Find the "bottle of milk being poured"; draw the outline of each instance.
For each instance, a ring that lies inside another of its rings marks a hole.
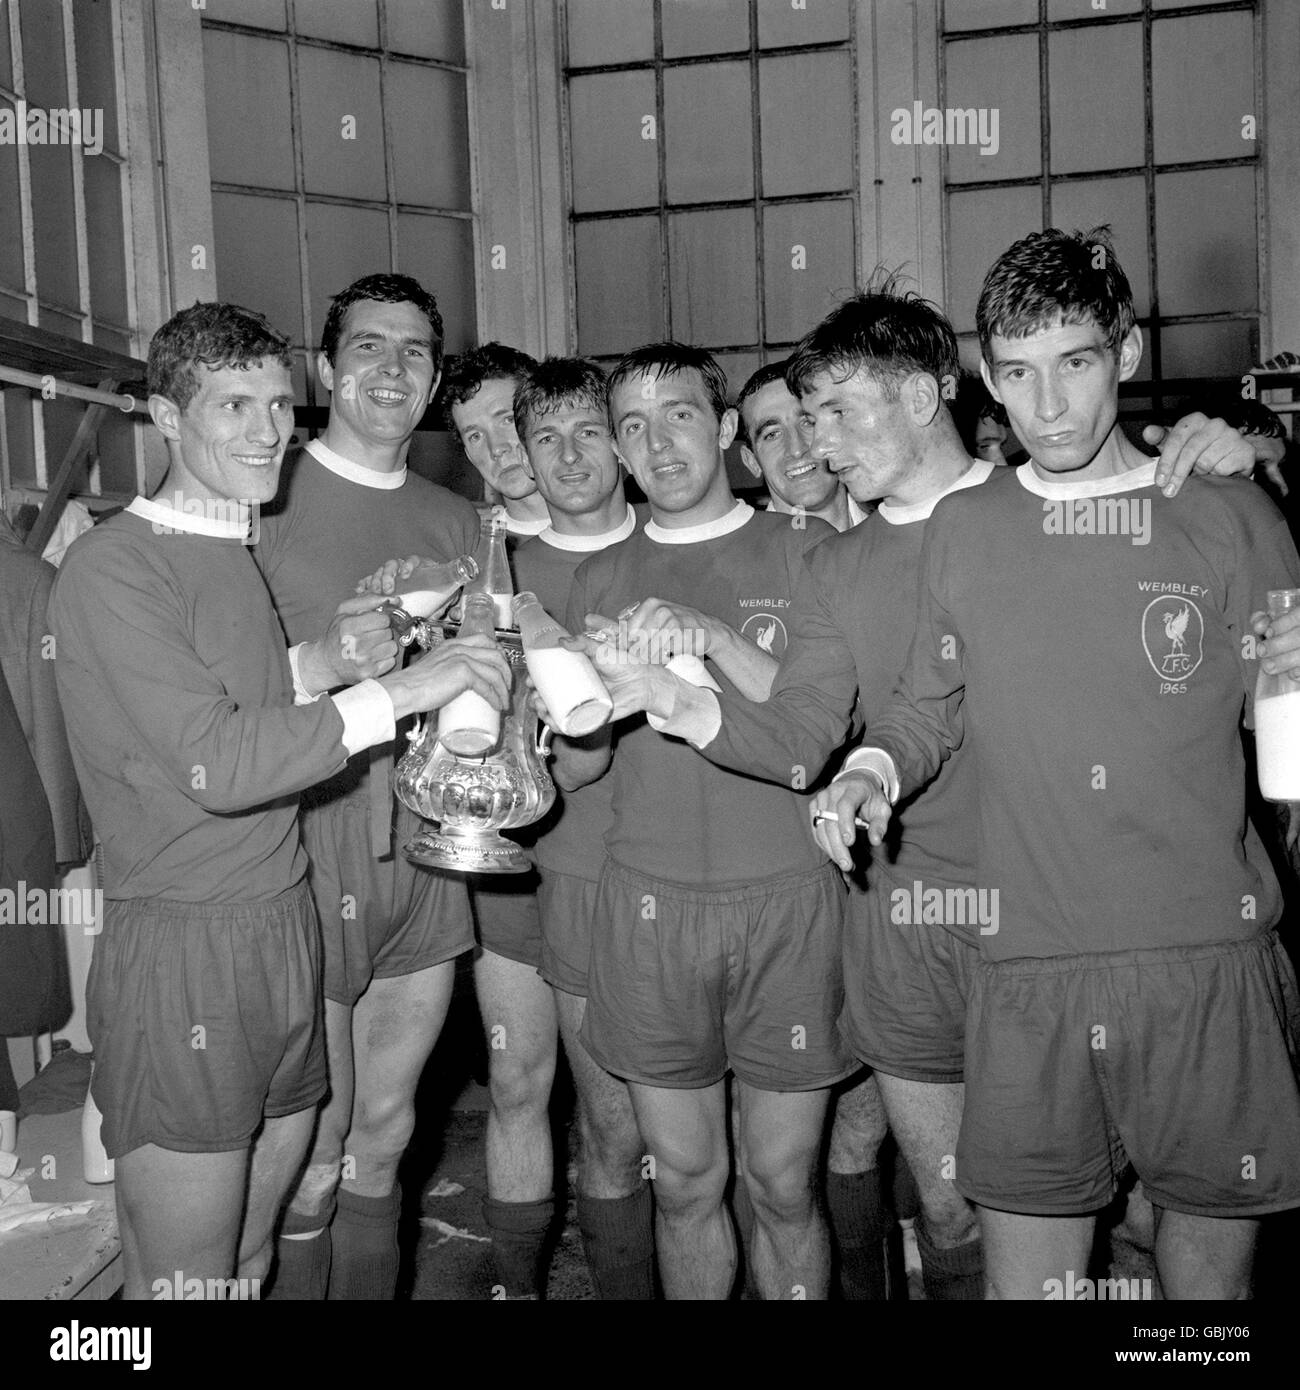
[[[398,606],[413,617],[430,618],[441,613],[460,589],[478,575],[478,565],[472,556],[465,555],[444,563],[425,561],[416,566],[407,578],[396,582],[394,600]]]
[[[1255,693],[1254,712],[1257,767],[1260,790],[1264,798],[1274,801],[1300,801],[1300,685],[1285,674],[1268,674],[1261,664]],[[1300,606],[1300,589],[1268,591],[1268,609],[1271,619]]]
[[[483,696],[472,690],[466,690],[443,707],[438,716],[438,741],[457,757],[483,757],[495,747],[501,736],[501,714]],[[464,596],[460,636],[483,635],[495,638],[496,618],[492,597],[483,592],[471,592]]]
[[[590,659],[584,653],[567,650],[560,642],[571,634],[547,613],[533,592],[522,592],[513,599],[514,617],[520,631],[528,674],[557,722],[557,732],[570,737],[581,737],[604,725],[612,715],[613,703]]]

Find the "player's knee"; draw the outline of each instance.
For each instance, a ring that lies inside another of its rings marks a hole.
[[[359,1147],[372,1156],[397,1157],[403,1152],[414,1130],[415,1118],[414,1097],[406,1091],[377,1095],[373,1094],[359,1100],[353,1119],[353,1128]]]
[[[579,1131],[583,1158],[589,1164],[612,1176],[633,1177],[643,1169],[644,1148],[634,1117],[629,1112],[584,1106],[579,1109]]]
[[[800,1156],[792,1160],[751,1153],[747,1157],[745,1178],[751,1202],[757,1216],[775,1221],[795,1221],[807,1219],[813,1212],[816,1204],[814,1179],[811,1165]]]
[[[653,1175],[657,1205],[667,1215],[672,1216],[721,1205],[724,1199],[728,1177],[728,1165],[725,1151],[717,1153],[704,1149],[696,1150],[676,1149],[665,1153],[648,1153],[649,1170]]]
[[[927,1232],[932,1242],[942,1248],[951,1248],[974,1239],[978,1234],[978,1219],[974,1209],[949,1182],[920,1193],[922,1214]]]
[[[491,1106],[498,1118],[509,1119],[545,1111],[548,1105],[553,1073],[553,1065],[522,1057],[513,1057],[504,1052],[491,1055],[489,1074],[489,1090]]]

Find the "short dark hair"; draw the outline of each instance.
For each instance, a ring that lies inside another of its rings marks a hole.
[[[322,332],[321,351],[333,365],[347,309],[358,302],[373,301],[384,303],[410,303],[427,318],[431,331],[431,343],[434,371],[438,371],[442,363],[444,324],[435,297],[412,277],[402,274],[377,273],[360,278],[332,298]]]
[[[183,413],[200,388],[196,368],[197,364],[213,370],[229,367],[247,369],[269,358],[291,370],[293,358],[288,338],[278,332],[262,314],[231,303],[200,302],[175,314],[152,336],[147,359],[147,388],[150,395],[158,394],[175,403]]]
[[[687,369],[700,373],[711,406],[719,422],[729,408],[727,377],[717,359],[706,349],[673,341],[665,341],[638,347],[620,358],[608,379],[608,399],[611,404],[615,390],[632,376],[645,374],[659,379],[676,376]]]
[[[536,359],[517,349],[496,341],[492,341],[448,358],[440,392],[445,425],[454,432],[455,427],[451,412],[454,405],[462,404],[474,396],[486,381],[502,379],[515,381],[516,389],[538,366]]]
[[[543,360],[516,387],[513,403],[516,430],[522,440],[529,423],[535,418],[561,408],[588,407],[604,417],[606,413],[606,380],[604,371],[593,361],[579,357],[550,356]]]
[[[845,300],[801,340],[788,362],[785,380],[794,394],[803,395],[814,377],[828,372],[835,380],[844,380],[860,370],[880,387],[887,400],[897,399],[904,378],[918,371],[932,375],[942,388],[949,378],[955,387],[958,370],[958,346],[953,328],[937,307],[914,292],[899,292],[899,276],[878,271],[866,288]]]
[[[768,386],[776,382],[785,383],[788,358],[763,365],[749,377],[740,390],[736,403],[739,420],[737,437],[739,441],[752,449],[753,443],[744,415],[744,405],[749,398]]]
[[[984,278],[975,319],[983,356],[988,361],[991,337],[1021,338],[1050,325],[1094,322],[1105,334],[1107,347],[1116,354],[1122,341],[1136,323],[1131,286],[1114,252],[1109,226],[1102,225],[1085,232],[1066,233],[1054,227],[1022,237],[1000,256]]]
[[[987,418],[1006,429],[1010,428],[1009,419],[1004,408],[992,396],[977,373],[962,370],[955,397],[951,403],[951,411],[964,447],[969,454],[974,455],[976,439],[980,422]]]

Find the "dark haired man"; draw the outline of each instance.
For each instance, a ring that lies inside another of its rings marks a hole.
[[[488,1195],[483,1210],[493,1237],[498,1283],[507,1298],[540,1297],[545,1281],[543,1262],[554,1218],[553,1149],[548,1109],[557,1056],[558,1030],[553,995],[538,973],[542,947],[535,872],[521,875],[475,875],[471,892],[480,949],[475,961],[475,986],[484,1029],[488,1037],[490,1111],[487,1132]],[[495,512],[505,521],[507,553],[551,524],[517,431],[513,411],[514,393],[538,363],[527,354],[500,342],[491,342],[451,358],[442,394],[445,417],[491,496],[502,499]]]
[[[822,518],[840,532],[858,524],[867,514],[812,448],[811,420],[785,382],[785,360],[765,364],[746,381],[737,397],[738,429],[742,459],[752,474],[764,480],[769,495],[768,510],[790,514],[800,512]]]
[[[549,514],[537,488],[517,431],[513,413],[514,392],[537,364],[535,358],[500,342],[490,342],[450,358],[442,393],[443,410],[448,427],[458,438],[470,462],[482,478],[490,501],[499,499],[510,536],[524,539],[549,526]]]
[[[1278,886],[1248,815],[1239,720],[1256,682],[1249,619],[1261,593],[1300,582],[1300,563],[1282,517],[1258,488],[1194,478],[1172,502],[1157,485],[1156,468],[1117,429],[1118,384],[1134,375],[1143,347],[1127,280],[1102,229],[1070,235],[1051,229],[1019,240],[989,270],[977,310],[985,382],[1030,450],[1031,463],[943,501],[926,528],[917,635],[894,703],[872,721],[833,802],[839,819],[819,830],[839,858],[861,813],[878,845],[897,800],[927,783],[959,743],[980,770],[972,895],[995,905],[970,985],[966,1094],[955,1181],[980,1212],[991,1296],[1068,1298],[1087,1271],[1097,1210],[1107,1205],[1129,1160],[1157,1209],[1156,1261],[1166,1298],[1246,1298],[1259,1216],[1300,1205],[1300,1094],[1294,1072],[1297,1024],[1294,974],[1272,930],[1280,910]]]
[[[304,797],[302,831],[324,943],[324,989],[331,1086],[308,1165],[291,1204],[279,1243],[278,1298],[392,1298],[398,1274],[398,1165],[414,1125],[414,1097],[419,1076],[440,1032],[450,998],[456,956],[474,944],[469,900],[461,878],[413,866],[401,852],[417,824],[412,812],[395,804],[390,789],[392,743],[360,754]],[[331,404],[327,428],[292,460],[277,505],[264,516],[256,553],[291,648],[290,657],[307,695],[329,690],[393,668],[398,651],[383,613],[369,611],[344,620],[318,641],[336,604],[389,555],[416,551],[442,561],[475,549],[479,524],[473,504],[407,470],[409,443],[438,386],[442,359],[443,323],[433,296],[408,275],[375,274],[359,279],[331,301],[316,367]]]
[[[819,519],[755,512],[730,494],[722,457],[737,427],[720,367],[701,349],[665,342],[627,353],[610,376],[609,407],[617,451],[648,498],[652,519],[641,532],[590,557],[576,573],[569,609],[569,626],[622,624],[613,642],[582,641],[607,674],[623,708],[655,712],[621,727],[612,769],[613,816],[598,896],[582,1042],[601,1067],[627,1079],[655,1181],[657,1247],[663,1288],[670,1298],[726,1298],[735,1278],[736,1246],[724,1199],[729,1173],[726,1074],[733,1073],[741,1102],[738,1170],[755,1212],[754,1275],[765,1297],[826,1297],[829,1248],[814,1189],[829,1087],[855,1070],[837,1035],[841,888],[804,837],[805,797],[715,769],[680,742],[659,736],[653,693],[668,654],[706,656],[727,690],[765,697],[784,645],[784,620],[804,551],[831,532]],[[581,785],[603,772],[610,750],[594,740],[591,748],[560,750],[555,773],[563,786]]]
[[[344,768],[349,757],[392,738],[395,722],[474,687],[500,708],[508,701],[508,675],[498,653],[475,642],[298,709],[279,625],[248,547],[251,515],[274,496],[293,418],[289,344],[261,316],[231,305],[198,304],[178,314],[154,334],[148,364],[151,416],[167,442],[170,464],[158,501],[142,498],[73,543],[55,584],[49,615],[57,644],[56,674],[78,775],[105,850],[106,906],[87,989],[88,1026],[97,1057],[93,1093],[103,1115],[103,1144],[117,1162],[116,1191],[128,1298],[171,1290],[174,1279],[265,1278],[276,1211],[306,1152],[326,1076],[319,1003],[319,938],[297,826],[297,793]],[[345,602],[336,621],[376,605],[365,596]]]
[[[882,503],[863,525],[820,546],[808,558],[790,621],[791,644],[768,702],[760,705],[699,691],[687,697],[668,731],[681,733],[719,764],[788,784],[792,776],[813,784],[844,741],[856,692],[867,719],[886,706],[914,635],[915,594],[922,541],[933,506],[948,492],[982,484],[992,471],[988,463],[973,463],[959,440],[944,394],[957,369],[956,336],[937,309],[888,280],[846,301],[805,337],[788,364],[791,385],[814,420],[813,450],[860,501]],[[944,891],[968,884],[973,873],[973,772],[964,750],[957,750],[936,782],[903,808],[900,833],[872,862],[867,891],[850,893],[845,939],[845,1033],[856,1054],[875,1068],[892,1128],[920,1189],[923,1214],[915,1229],[929,1298],[980,1298],[984,1289],[974,1213],[953,1185],[951,1167],[961,1115],[965,1004],[977,933],[974,923],[937,921],[938,931],[890,919],[891,892],[918,883]],[[1219,425],[1187,420],[1171,433],[1171,460],[1180,478],[1195,458],[1206,467],[1224,434]],[[820,792],[813,806],[825,810],[830,792]],[[1249,467],[1239,440],[1236,466]],[[689,717],[691,701],[705,713]]]

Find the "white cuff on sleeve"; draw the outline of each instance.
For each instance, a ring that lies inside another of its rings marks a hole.
[[[654,714],[647,714],[649,725],[659,732],[682,738],[698,749],[713,741],[721,728],[721,713],[715,694],[708,688],[695,686],[675,675],[676,689],[672,709],[666,719]]]
[[[305,644],[297,644],[289,648],[288,657],[293,683],[295,705],[304,705],[314,703],[321,696],[311,694],[306,688],[302,680],[300,670],[300,656],[302,648]]]
[[[872,774],[878,779],[891,804],[896,803],[900,792],[900,784],[895,764],[891,756],[881,748],[857,748],[847,756],[842,770],[831,780],[836,781],[850,773],[865,772]]]
[[[395,737],[396,729],[393,702],[386,689],[377,680],[367,679],[330,697],[335,704],[344,723],[342,741],[350,757],[366,748],[390,741]]]

